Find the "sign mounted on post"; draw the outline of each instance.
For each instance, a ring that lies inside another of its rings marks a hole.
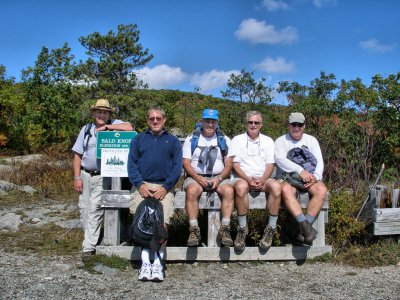
[[[134,131],[101,131],[97,133],[97,158],[100,159],[101,157],[101,173],[102,177],[128,177],[127,169],[128,157],[129,150],[131,141],[138,133]]]

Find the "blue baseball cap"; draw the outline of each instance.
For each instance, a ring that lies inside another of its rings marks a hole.
[[[205,109],[202,114],[202,119],[212,119],[219,120],[219,117],[218,110],[210,109]]]

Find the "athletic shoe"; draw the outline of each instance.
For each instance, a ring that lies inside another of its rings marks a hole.
[[[151,271],[152,275],[151,276],[151,280],[154,281],[159,282],[164,280],[164,274],[163,267],[161,264],[157,263],[151,265]]]
[[[138,280],[143,281],[147,281],[152,280],[151,268],[151,264],[149,263],[143,263],[139,272]]]

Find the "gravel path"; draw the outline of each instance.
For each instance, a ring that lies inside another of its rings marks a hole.
[[[400,267],[357,268],[324,263],[298,265],[294,262],[275,263],[255,262],[215,263],[167,264],[166,279],[163,283],[145,282],[137,281],[137,268],[133,266],[122,272],[115,269],[100,266],[101,274],[92,274],[83,269],[79,257],[57,257],[43,258],[33,255],[24,256],[6,253],[0,249],[0,299],[147,299],[240,299],[244,298],[255,299],[400,299]]]

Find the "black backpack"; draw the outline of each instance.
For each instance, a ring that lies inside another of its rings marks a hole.
[[[164,223],[163,209],[160,201],[150,198],[146,198],[138,205],[131,227],[130,231],[131,235],[131,239],[134,243],[134,244],[144,248],[151,249],[157,252],[160,248],[163,243],[168,239],[168,233]]]

